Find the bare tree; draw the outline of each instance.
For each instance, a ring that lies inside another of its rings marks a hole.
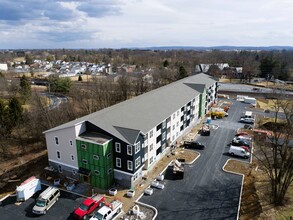
[[[275,99],[274,106],[275,114],[272,122],[268,124],[272,134],[266,136],[264,139],[255,138],[257,149],[255,156],[263,167],[268,176],[270,180],[271,192],[271,200],[274,205],[278,206],[283,205],[285,200],[285,196],[289,187],[293,180],[293,146],[292,142],[293,118],[293,103],[287,100],[281,99],[281,94],[278,99]],[[284,114],[284,120],[280,121],[278,118],[280,114]]]

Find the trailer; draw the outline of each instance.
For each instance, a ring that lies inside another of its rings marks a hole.
[[[28,199],[32,196],[38,191],[41,190],[41,181],[34,176],[33,176],[21,183],[21,185],[16,188],[17,201],[24,201]]]
[[[252,97],[246,97],[245,99],[244,97],[244,102],[250,104],[255,107],[257,103],[256,99]]]

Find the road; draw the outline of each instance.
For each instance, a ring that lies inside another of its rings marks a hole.
[[[158,212],[157,220],[169,220],[178,219],[182,220],[199,219],[237,219],[239,202],[242,180],[242,176],[230,174],[223,171],[222,168],[225,163],[230,157],[227,153],[229,149],[228,145],[231,141],[235,134],[237,129],[244,126],[238,120],[245,110],[246,104],[235,101],[229,111],[229,117],[219,120],[213,120],[212,123],[219,125],[219,128],[211,133],[211,136],[202,136],[195,138],[207,146],[201,152],[200,157],[191,165],[186,166],[185,176],[183,180],[172,180],[169,170],[166,171],[165,190],[156,189],[152,196],[143,196],[140,201],[151,205],[157,208]]]
[[[51,110],[58,107],[61,103],[66,103],[68,100],[69,99],[65,96],[61,96],[63,95],[56,96],[48,93],[39,93],[43,96],[47,96],[46,97],[51,100],[49,106],[46,108],[49,110]]]

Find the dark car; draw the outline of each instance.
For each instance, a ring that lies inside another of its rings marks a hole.
[[[247,142],[243,140],[232,140],[232,145],[235,146],[245,146],[250,147],[250,144]]]
[[[190,149],[204,149],[205,147],[204,145],[199,142],[195,141],[184,141],[184,147]]]

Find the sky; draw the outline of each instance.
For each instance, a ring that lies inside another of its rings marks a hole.
[[[104,48],[124,48],[166,46],[222,46],[226,45],[233,46],[293,46],[293,0],[57,0],[0,0],[0,49],[40,49],[79,48],[93,49]]]

